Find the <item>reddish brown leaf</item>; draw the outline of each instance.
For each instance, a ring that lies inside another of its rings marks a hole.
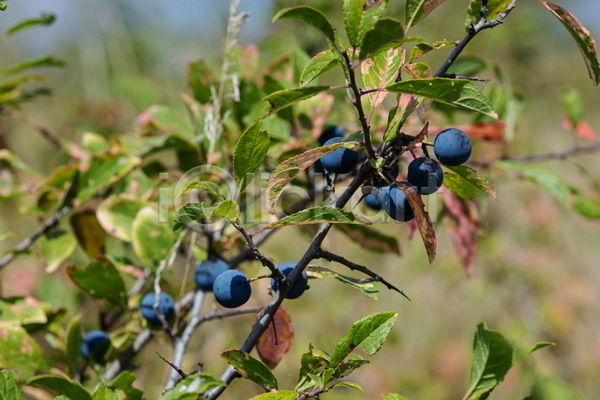
[[[294,329],[291,318],[284,308],[280,306],[276,312],[270,325],[260,338],[256,347],[261,360],[266,365],[271,369],[275,368],[289,350],[294,336]],[[262,310],[257,316],[262,314]]]
[[[397,182],[404,192],[414,212],[416,221],[428,255],[429,262],[431,263],[435,260],[437,241],[434,228],[428,213],[424,208],[425,206],[420,196],[416,192],[416,191],[406,184],[401,182]]]
[[[582,121],[576,126],[575,131],[576,135],[580,137],[589,142],[593,142],[596,138],[596,133],[593,127],[586,121]]]

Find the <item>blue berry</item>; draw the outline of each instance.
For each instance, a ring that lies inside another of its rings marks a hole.
[[[328,127],[324,130],[323,131],[318,139],[318,141],[322,147],[328,140],[338,137],[341,138],[343,137],[345,133],[345,129],[343,127],[335,125],[336,126],[330,126]]]
[[[225,271],[229,270],[229,266],[227,262],[220,258],[215,259],[209,259],[204,261],[197,266],[195,270],[195,282],[198,288],[205,292],[213,290],[213,286],[214,282],[218,275]]]
[[[162,325],[159,317],[153,307],[155,302],[155,292],[150,292],[144,296],[141,302],[141,311],[142,315],[151,326],[155,327],[159,327]],[[169,322],[173,320],[175,316],[175,304],[173,298],[162,291],[159,295],[159,303],[158,312],[162,312],[167,322]]]
[[[359,159],[359,153],[343,147],[341,147],[323,156],[320,160],[323,167],[328,173],[338,173],[343,174],[351,172],[357,164]],[[342,138],[336,137],[327,141],[325,145],[335,144],[341,142]]]
[[[438,160],[443,164],[450,166],[456,166],[462,164],[468,160],[472,151],[472,145],[467,135],[463,131],[453,128],[440,132],[436,137],[434,143],[434,152]]]
[[[377,211],[381,210],[382,206],[382,204],[380,200],[372,193],[371,193],[366,196],[365,196],[364,200],[366,205],[373,210]]]
[[[110,339],[107,333],[103,331],[99,330],[94,330],[85,334],[83,338],[83,342],[81,348],[81,354],[83,358],[88,359],[92,355],[98,355],[101,359],[108,349],[110,345]]]
[[[230,269],[217,276],[213,286],[213,289],[216,301],[222,306],[228,308],[236,308],[246,303],[251,296],[251,287],[245,275],[239,271]]]
[[[299,297],[303,294],[307,287],[308,278],[306,271],[302,271],[301,275],[292,286],[288,292],[286,296],[287,299],[295,299]],[[285,262],[280,264],[277,268],[287,277],[293,270],[296,266],[296,263],[290,262]],[[275,279],[271,279],[271,288],[276,291],[278,290],[278,284],[279,282]]]
[[[428,157],[421,157],[413,160],[409,165],[407,179],[410,183],[418,188],[420,194],[427,195],[431,194],[437,191],[442,185],[444,176],[442,168],[438,162]]]
[[[412,220],[414,217],[414,212],[402,188],[395,185],[389,186],[389,192],[385,193],[382,198],[383,209],[394,220],[405,222]],[[401,182],[409,185],[411,187],[418,193],[418,189],[409,183],[407,182]]]

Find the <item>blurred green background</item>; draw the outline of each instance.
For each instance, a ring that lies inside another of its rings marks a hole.
[[[418,237],[409,242],[404,224],[391,226],[401,240],[403,257],[373,255],[335,232],[328,237],[324,247],[360,264],[369,266],[404,290],[413,302],[385,290],[377,302],[365,298],[356,291],[333,280],[311,281],[311,290],[299,300],[285,303],[295,323],[296,335],[292,350],[274,372],[285,389],[294,386],[301,354],[310,344],[329,352],[355,320],[378,311],[397,311],[400,317],[381,353],[369,359],[372,363],[349,377],[364,387],[368,395],[348,390],[332,391],[323,397],[330,399],[364,399],[395,391],[412,400],[461,399],[468,381],[472,337],[477,323],[483,320],[522,347],[538,341],[554,341],[558,346],[537,352],[509,374],[492,395],[492,399],[523,399],[534,385],[547,391],[540,399],[600,399],[600,244],[600,226],[560,207],[551,196],[528,182],[509,180],[492,170],[492,177],[499,199],[482,207],[485,229],[480,238],[475,275],[467,280],[443,224],[438,224],[438,259],[430,266]],[[186,63],[201,58],[218,67],[228,8],[227,1],[129,1],[19,0],[0,15],[0,32],[22,19],[48,11],[58,15],[52,27],[32,29],[0,42],[0,66],[6,66],[31,56],[52,53],[67,59],[67,68],[49,70],[54,96],[36,100],[22,109],[59,136],[77,141],[83,132],[92,131],[107,136],[130,131],[137,115],[150,105],[163,104],[182,109],[179,94],[185,90]],[[585,119],[599,130],[598,90],[589,79],[577,48],[560,23],[535,1],[521,1],[503,25],[480,34],[464,52],[498,62],[527,101],[509,152],[514,156],[562,150],[577,142],[561,125],[563,113],[558,95],[561,88],[578,88],[586,105]],[[292,1],[242,0],[239,10],[253,12],[239,37],[241,45],[256,43],[260,49],[263,64],[292,46],[300,46],[311,55],[327,47],[318,31],[296,22],[270,23],[273,14],[282,7],[305,3],[323,10],[341,28],[340,2],[319,0]],[[40,258],[23,256],[2,271],[0,284],[3,297],[31,294],[57,307],[67,307],[71,316],[83,308],[94,313],[94,303],[79,293],[61,270],[46,276]],[[238,347],[249,330],[252,316],[208,323],[197,332],[186,361],[189,368],[203,360],[206,371],[218,375],[227,365],[214,355],[224,349]],[[1,123],[13,151],[30,165],[47,174],[57,165],[54,149],[26,125],[5,117]],[[468,2],[451,0],[441,6],[411,32],[427,41],[460,39],[464,33],[464,16]],[[138,359],[138,384],[150,398],[156,398],[167,369],[155,353],[170,354],[166,341],[158,347],[151,346]],[[309,242],[293,228],[286,228],[263,246],[262,250],[277,262],[299,259]],[[594,181],[598,180],[599,163],[597,154],[544,163],[597,198],[598,194],[577,172],[576,164],[585,166]],[[38,226],[35,218],[20,216],[16,210],[34,199],[24,198],[0,205],[0,232],[14,231],[26,236]],[[593,0],[556,1],[579,17],[596,38],[600,38],[600,2]],[[237,380],[222,398],[241,399],[261,392],[249,381]],[[260,281],[250,305],[261,305],[268,301],[264,282]],[[404,1],[393,1],[386,15],[401,18]],[[442,50],[423,58],[435,68],[448,53]],[[481,145],[476,155],[498,154],[495,145]],[[257,271],[253,263],[243,266],[251,276]],[[16,243],[11,239],[0,245],[4,251]],[[89,326],[95,326],[93,317],[87,316]],[[571,388],[561,393],[563,383]]]

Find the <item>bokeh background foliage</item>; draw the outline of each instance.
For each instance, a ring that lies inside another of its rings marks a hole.
[[[581,216],[558,202],[556,196],[525,180],[513,179],[498,168],[490,173],[499,201],[483,203],[483,225],[474,272],[468,280],[443,225],[438,223],[438,257],[431,266],[419,240],[408,240],[404,225],[393,225],[386,232],[399,238],[403,255],[368,253],[335,230],[326,240],[325,246],[360,264],[373,266],[382,275],[397,283],[412,299],[411,303],[392,292],[382,291],[378,301],[370,301],[353,289],[334,280],[311,281],[311,289],[298,301],[285,303],[296,327],[295,338],[286,360],[275,371],[282,388],[295,385],[299,357],[310,343],[321,349],[332,349],[343,332],[360,317],[382,311],[398,311],[398,321],[383,349],[352,378],[370,393],[398,392],[410,399],[461,399],[467,385],[474,327],[482,320],[521,345],[547,340],[558,345],[536,353],[508,375],[492,396],[498,399],[525,398],[534,386],[534,399],[592,399],[600,397],[600,321],[598,317],[600,236],[597,223]],[[212,71],[220,69],[222,40],[227,17],[227,5],[201,0],[198,4],[112,1],[101,2],[44,2],[43,9],[58,15],[52,26],[29,29],[1,39],[2,68],[34,56],[59,55],[45,61],[47,67],[35,71],[50,75],[50,81],[32,85],[25,95],[44,94],[48,86],[54,94],[21,105],[22,110],[60,138],[83,144],[90,152],[101,153],[109,141],[121,137],[127,149],[135,148],[136,142],[127,142],[124,132],[135,132],[144,122],[139,116],[165,122],[164,106],[185,114],[180,92],[185,91],[188,63],[201,58]],[[600,127],[600,116],[594,112],[599,93],[587,78],[580,54],[558,22],[535,2],[522,2],[503,26],[479,34],[464,54],[498,63],[524,104],[512,141],[506,144],[514,156],[562,150],[581,140],[563,127],[562,90],[576,89],[586,107],[580,112],[591,127]],[[3,298],[30,295],[48,304],[49,314],[64,326],[75,314],[83,314],[80,324],[87,329],[96,328],[104,304],[79,291],[61,267],[61,257],[45,262],[37,246],[2,271],[0,284]],[[284,1],[242,1],[239,9],[253,11],[238,39],[250,54],[260,54],[253,69],[256,77],[275,58],[297,46],[311,56],[327,47],[320,33],[299,23],[270,23],[271,15],[292,2]],[[38,175],[45,176],[63,161],[50,141],[35,132],[22,118],[2,117],[2,135],[12,151],[32,169],[17,172],[19,189],[30,188]],[[204,371],[218,375],[227,364],[213,354],[240,345],[252,322],[250,316],[208,323],[195,336],[189,351],[198,360],[208,360]],[[7,197],[0,205],[3,252],[39,226],[37,196]],[[446,1],[410,33],[427,41],[462,38],[467,1]],[[592,154],[543,164],[592,198],[598,198],[598,158]],[[167,340],[138,356],[138,383],[148,394],[159,393],[168,368],[154,353],[169,354]],[[296,228],[287,228],[260,248],[278,262],[299,259],[309,241]],[[152,179],[139,178],[132,188],[141,191],[160,184],[153,160],[172,170],[185,158],[173,150],[145,160],[145,171]],[[25,18],[39,18],[42,10],[39,2],[21,0],[0,15],[1,32]],[[562,1],[598,38],[600,5],[590,1]],[[327,120],[357,131],[358,126],[341,91]],[[119,166],[104,172],[106,184],[141,161],[134,156],[115,154],[100,164]],[[85,266],[90,255],[103,253],[103,249],[83,249],[67,234],[62,245],[76,248],[68,264]],[[302,2],[320,9],[339,27],[343,26],[339,2],[310,0]],[[253,383],[240,379],[224,394],[228,398],[245,398],[260,393]],[[475,155],[481,159],[499,156],[501,149],[497,143],[479,143]],[[328,398],[364,399],[358,391],[329,392]],[[126,238],[143,235],[142,220],[119,234]],[[423,57],[432,67],[440,64],[447,54],[441,50]],[[70,232],[78,221],[87,226],[85,209],[61,228]],[[49,360],[52,335],[36,336]],[[116,305],[125,301],[121,290],[115,290],[103,298]],[[265,290],[256,290],[251,305],[262,305],[269,299]],[[390,4],[387,15],[403,18],[403,3]],[[342,84],[339,73],[322,76],[322,84]],[[183,276],[183,268],[173,268],[168,281],[179,282]],[[183,142],[190,139],[186,126],[177,132]],[[482,78],[496,79],[492,70],[480,72]],[[255,274],[257,266],[248,263],[243,269]],[[39,323],[43,317],[32,315],[27,323]],[[136,212],[146,206],[141,200],[132,206]],[[454,123],[465,122],[464,116],[458,115]],[[107,235],[106,246],[116,246]],[[56,186],[66,179],[57,175]],[[80,194],[82,202],[92,195]],[[265,289],[266,281],[255,287]]]

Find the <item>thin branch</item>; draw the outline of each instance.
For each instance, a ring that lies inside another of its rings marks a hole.
[[[324,250],[320,249],[317,253],[315,258],[322,258],[330,262],[336,262],[345,266],[353,270],[359,271],[368,276],[385,285],[388,289],[396,291],[406,298],[410,301],[410,299],[404,292],[393,285],[379,275],[375,273],[366,267],[352,262],[348,260],[343,257]]]
[[[455,48],[433,77],[440,77],[446,74],[449,68],[456,60],[465,48],[468,43],[480,32],[485,29],[489,29],[503,23],[506,17],[514,8],[516,6],[517,0],[512,0],[511,2],[503,12],[498,15],[498,17],[492,20],[487,20],[484,14],[487,14],[487,11],[482,10],[482,16],[480,20],[476,25],[472,25],[466,35]]]
[[[320,395],[327,392],[333,388],[334,387],[322,387],[310,392],[303,392],[302,396],[298,397],[297,400],[305,400],[313,398],[314,399],[319,399]]]
[[[64,206],[47,220],[30,235],[21,242],[11,251],[0,259],[0,270],[10,263],[15,258],[18,253],[26,250],[40,238],[44,234],[47,232],[57,224],[59,220],[71,210],[71,206]]]
[[[174,371],[178,374],[179,374],[181,378],[185,379],[188,375],[176,365],[173,363],[169,361],[159,353],[157,352],[155,353],[166,363],[170,366],[172,367],[172,371]]]
[[[249,249],[250,249],[250,254],[260,261],[263,265],[269,269],[273,275],[275,279],[280,280],[286,279],[282,272],[278,270],[276,265],[272,261],[259,251],[257,247],[254,243],[252,237],[243,226],[239,221],[232,225],[241,233],[245,240]]]

